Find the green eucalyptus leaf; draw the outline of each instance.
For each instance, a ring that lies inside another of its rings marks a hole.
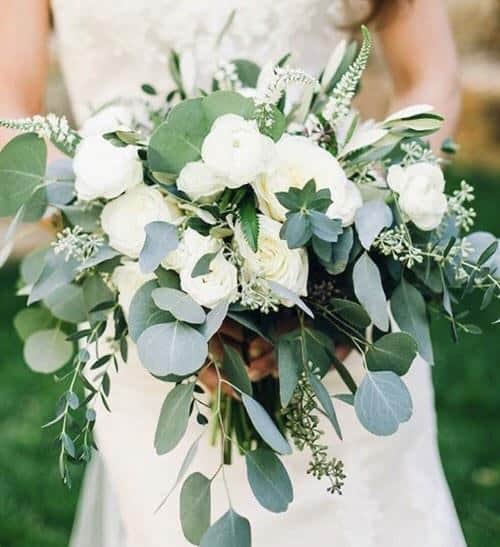
[[[258,247],[259,231],[259,220],[257,215],[257,211],[254,198],[252,194],[248,194],[240,203],[239,210],[239,219],[240,217],[241,228],[246,240],[253,252],[256,252]]]
[[[288,442],[278,428],[264,408],[256,400],[244,393],[242,395],[242,402],[254,427],[262,438],[272,449],[281,454],[291,454],[291,448]]]
[[[0,217],[14,215],[20,207],[28,202],[39,185],[43,182],[46,168],[47,150],[45,142],[34,133],[25,133],[15,137],[6,144],[0,152]]]
[[[384,436],[394,434],[398,429],[400,424],[409,420],[412,413],[412,403],[409,391],[398,375],[389,371],[368,372],[356,391],[354,403],[356,413],[361,423],[367,430],[376,435]]]
[[[32,334],[40,330],[44,330],[49,329],[54,326],[56,322],[54,318],[48,310],[44,308],[35,308],[31,307],[20,310],[16,315],[14,319],[14,326],[19,337],[24,341]]]
[[[290,504],[293,500],[293,487],[289,476],[284,466],[278,457],[270,450],[264,447],[261,447],[247,453],[245,458],[246,462],[248,482],[256,498],[263,507],[275,513],[285,512]]]
[[[330,300],[333,313],[337,315],[343,320],[356,327],[362,329],[366,329],[371,323],[370,317],[362,306],[354,302],[344,299],[334,298]]]
[[[282,285],[273,281],[267,281],[267,282],[272,292],[282,299],[293,303],[308,315],[309,317],[314,318],[314,314],[311,310],[299,296]]]
[[[299,212],[295,213],[288,213],[285,221],[280,230],[280,237],[286,241],[290,249],[300,248],[306,245],[311,238],[313,233],[310,217],[310,215]]]
[[[200,324],[205,323],[206,315],[202,307],[198,304],[187,294],[180,290],[164,287],[153,289],[152,294],[153,300],[157,307],[172,314],[178,320],[193,324]]]
[[[281,336],[278,341],[278,362],[279,376],[280,398],[283,407],[288,406],[296,388],[300,375],[299,357],[300,353],[300,347],[296,341],[292,340],[285,336]]]
[[[186,539],[194,545],[199,545],[202,538],[205,533],[210,526],[211,506],[211,498],[210,494],[211,480],[198,472],[196,472],[187,477],[182,487],[180,495],[180,518],[183,532]]]
[[[185,434],[188,424],[190,407],[193,399],[194,387],[194,383],[178,384],[169,392],[164,401],[161,409],[159,419],[156,430],[154,443],[157,454],[161,455],[169,452],[175,448]]]
[[[388,205],[382,200],[374,200],[366,203],[356,211],[355,218],[355,225],[361,243],[366,250],[370,249],[373,243],[382,230],[391,226],[393,221],[393,217],[392,212]]]
[[[191,277],[197,277],[205,275],[209,273],[211,264],[215,257],[219,254],[220,250],[209,253],[204,254],[195,264],[191,273]]]
[[[52,292],[48,297],[44,299],[44,303],[53,316],[61,320],[76,324],[81,323],[87,320],[87,316],[82,287],[74,284],[70,284],[58,288]]]
[[[313,235],[312,238],[312,246],[314,251],[318,258],[324,262],[329,263],[332,258],[333,248],[331,243],[318,238],[317,236]]]
[[[326,214],[316,211],[311,211],[309,216],[313,233],[319,239],[332,243],[337,242],[339,237],[343,230],[342,223],[339,219],[331,219]]]
[[[198,160],[201,156],[201,146],[210,126],[207,120],[202,98],[195,98],[186,100],[176,105],[170,113],[166,121],[159,126],[151,137],[148,148],[148,158],[149,168],[154,172],[178,174],[188,162]]]
[[[229,306],[229,300],[225,300],[220,302],[216,307],[212,309],[207,313],[205,322],[200,328],[200,332],[205,336],[206,340],[210,340],[214,335],[221,327],[223,322],[227,315]]]
[[[266,112],[265,123],[259,124],[259,129],[261,133],[269,137],[274,141],[278,141],[285,131],[287,124],[286,118],[276,105],[269,104],[268,108],[268,112]]]
[[[366,359],[369,370],[374,371],[391,371],[401,376],[407,373],[417,354],[417,346],[415,340],[409,335],[405,333],[392,333],[379,338],[374,345],[370,346],[366,355]]]
[[[145,231],[146,235],[144,245],[140,253],[139,260],[139,264],[143,273],[150,273],[156,270],[159,266],[161,262],[167,255],[178,247],[179,243],[177,232],[177,227],[169,223],[161,221],[155,221],[145,225]]]
[[[244,59],[237,59],[231,62],[236,67],[236,71],[239,79],[243,86],[249,88],[256,88],[258,79],[260,72],[260,67],[255,63],[251,61]]]
[[[250,379],[247,372],[247,367],[240,353],[230,345],[224,345],[223,370],[225,376],[229,382],[244,393],[251,396],[252,394],[252,387]]]
[[[55,372],[66,364],[71,358],[73,354],[73,344],[66,340],[66,336],[61,330],[55,329],[39,330],[30,335],[25,342],[23,355],[26,362],[31,369],[37,372],[48,374]]]
[[[151,280],[140,287],[133,297],[131,302],[127,320],[131,339],[136,343],[140,336],[148,327],[158,324],[170,322],[174,320],[174,316],[168,312],[159,309],[155,304],[152,297],[153,290],[157,289],[158,285],[155,280]]]
[[[397,324],[402,331],[408,333],[416,340],[419,353],[429,364],[433,364],[434,360],[432,344],[427,316],[426,304],[422,295],[417,289],[403,278],[401,282],[392,294],[391,301],[391,309]]]
[[[59,205],[58,208],[63,214],[71,225],[76,226],[80,226],[85,231],[90,232],[94,232],[99,229],[100,218],[102,210],[102,205],[95,203],[91,204],[79,205]]]
[[[39,248],[41,249],[36,249],[25,256],[21,261],[20,270],[21,279],[26,286],[32,285],[40,276],[44,267],[46,254],[51,250],[48,248]]]
[[[250,524],[248,520],[238,514],[232,509],[230,509],[208,529],[201,540],[200,547],[251,547],[251,533]]]
[[[350,254],[353,247],[354,239],[352,227],[347,227],[340,235],[338,241],[333,244],[332,257],[332,264],[324,264],[328,272],[333,275],[338,275],[344,272],[349,262]]]
[[[314,374],[309,374],[309,381],[312,387],[321,406],[325,412],[332,425],[336,432],[339,438],[342,440],[342,435],[341,430],[334,407],[332,402],[331,397],[327,390],[323,384]]]
[[[354,266],[353,275],[354,291],[356,296],[367,312],[374,324],[381,330],[385,332],[389,329],[389,317],[387,309],[387,304],[379,270],[377,266],[367,253],[363,253]]]
[[[45,256],[44,265],[40,275],[33,285],[28,300],[28,305],[48,297],[52,292],[61,287],[70,283],[73,279],[76,273],[79,262],[73,258],[66,260],[64,254],[56,254],[50,250]]]
[[[91,321],[99,321],[103,320],[107,317],[109,308],[107,310],[95,311],[96,308],[105,303],[108,303],[115,300],[115,296],[100,274],[96,273],[88,277],[85,280],[82,287],[83,291],[83,297],[86,311]]]
[[[202,99],[202,104],[208,126],[209,128],[217,118],[226,114],[235,114],[249,120],[253,117],[255,109],[254,101],[234,91],[217,91],[210,94]]]
[[[138,338],[137,346],[141,363],[153,374],[161,377],[173,374],[180,376],[187,376],[199,370],[203,365],[208,354],[207,342],[204,336],[192,327],[179,321],[156,324],[147,328]]]

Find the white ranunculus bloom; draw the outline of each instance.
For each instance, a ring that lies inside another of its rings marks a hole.
[[[144,274],[140,268],[138,262],[127,262],[115,268],[115,269],[112,275],[112,281],[119,291],[118,300],[120,305],[123,309],[127,319],[131,302],[135,294],[142,285],[155,278],[155,274]]]
[[[202,158],[209,168],[219,175],[228,179],[227,186],[231,188],[237,188],[252,181],[267,169],[273,157],[274,151],[274,142],[268,137],[260,133],[255,120],[246,120],[240,116],[232,114],[227,114],[217,118],[202,145]]]
[[[179,174],[177,181],[177,188],[188,195],[193,201],[202,202],[210,202],[217,198],[226,187],[226,180],[216,174],[202,161],[194,161],[186,164]]]
[[[73,163],[73,168],[76,176],[75,187],[78,199],[87,201],[99,198],[113,199],[125,191],[141,183],[143,179],[143,170],[141,162],[137,154],[137,150],[135,146],[116,147],[100,136],[92,136],[83,139],[77,148]]]
[[[251,276],[257,276],[278,283],[298,295],[304,297],[307,293],[308,267],[308,258],[305,249],[289,249],[286,241],[281,239],[279,233],[281,227],[280,223],[264,215],[259,215],[260,228],[257,252],[253,252],[247,242],[240,225],[236,225],[234,238],[238,251],[244,260],[243,269]],[[291,303],[283,302],[286,306]]]
[[[101,222],[103,230],[108,235],[110,245],[121,253],[132,258],[138,258],[145,241],[145,226],[154,221],[162,221],[177,224],[183,216],[175,203],[166,199],[157,189],[144,185],[140,185],[128,191],[118,198],[106,204],[101,214]]]
[[[198,304],[210,308],[214,307],[224,300],[232,300],[236,297],[238,288],[236,267],[225,258],[221,250],[222,246],[221,241],[209,236],[204,236],[189,227],[184,233],[179,247],[168,256],[162,263],[164,267],[178,271],[180,278],[181,288],[195,300]],[[200,258],[205,255],[217,252],[220,251],[210,264],[210,272],[204,275],[195,277],[192,276],[193,269]]]
[[[122,105],[109,105],[96,113],[84,122],[79,132],[84,137],[95,136],[99,136],[119,130],[130,130],[133,124],[133,110]]]
[[[286,210],[279,202],[275,194],[279,192],[286,192],[291,187],[303,188],[309,180],[315,179],[317,190],[326,188],[330,190],[332,201],[340,206],[346,200],[347,184],[346,175],[337,161],[331,154],[306,137],[300,136],[293,136],[284,134],[276,144],[277,161],[267,172],[259,177],[253,185],[261,211],[275,220],[285,221]],[[336,210],[332,209],[332,214]]]
[[[199,304],[208,308],[213,308],[221,302],[225,300],[233,301],[237,295],[238,284],[237,279],[237,268],[225,258],[222,252],[218,252],[220,253],[211,261],[209,273],[201,276],[192,277],[192,272],[195,265],[200,256],[185,265],[180,272],[180,278],[181,288]]]
[[[351,181],[347,180],[346,183],[346,190],[344,200],[332,203],[327,212],[331,218],[338,218],[342,220],[342,225],[345,227],[349,226],[353,224],[356,212],[363,204],[363,201],[361,193],[357,185]]]
[[[438,227],[447,211],[448,207],[446,196],[444,192],[445,180],[441,169],[436,165],[422,162],[414,164],[404,168],[398,165],[389,167],[387,181],[390,188],[399,195],[398,203],[403,214],[419,228],[426,231],[432,230]]]

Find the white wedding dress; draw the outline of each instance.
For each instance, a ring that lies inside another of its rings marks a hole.
[[[202,84],[213,70],[215,59],[250,58],[261,64],[293,51],[296,65],[315,73],[323,66],[340,35],[335,26],[341,14],[341,5],[330,0],[146,0],[52,0],[62,66],[77,122],[82,122],[94,108],[120,95],[136,96],[142,83],[152,83],[159,89],[168,89],[170,83],[166,60],[170,48],[191,53],[197,60]],[[342,443],[325,423],[331,453],[344,461],[347,477],[343,497],[327,495],[324,484],[306,475],[308,453],[297,453],[284,459],[295,486],[295,500],[286,513],[277,515],[260,508],[247,485],[244,462],[238,457],[227,473],[234,508],[252,522],[253,547],[302,547],[306,542],[313,546],[368,547],[461,547],[465,544],[441,467],[436,440],[436,427],[430,369],[423,361],[416,361],[406,379],[413,397],[414,415],[392,438],[377,438],[360,427],[351,406],[337,402],[337,412],[345,437]],[[199,426],[192,423],[184,440],[174,452],[158,458],[153,447],[154,430],[169,384],[154,380],[140,365],[133,346],[129,360],[112,379],[111,414],[98,407],[97,438],[100,451],[88,468],[70,547],[179,547],[189,545],[182,535],[178,513],[178,491],[158,514],[153,511],[174,482],[186,451],[198,434]],[[219,452],[204,439],[192,468],[211,475],[219,463]],[[212,522],[228,509],[223,487],[218,480],[213,486]],[[234,8],[235,18],[217,51],[214,42]],[[331,393],[346,392],[336,374],[328,374],[327,387]],[[346,362],[355,377],[361,377],[361,360],[353,353]]]

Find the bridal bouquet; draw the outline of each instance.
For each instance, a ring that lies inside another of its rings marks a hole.
[[[325,481],[328,492],[340,492],[345,478],[342,464],[322,441],[320,418],[324,416],[342,439],[342,424],[337,420],[336,405],[351,405],[361,424],[374,435],[391,435],[412,416],[412,402],[404,378],[417,354],[432,364],[433,354],[428,323],[429,312],[445,316],[453,334],[481,332],[467,321],[462,297],[475,290],[484,291],[483,308],[500,295],[498,240],[488,233],[467,234],[474,223],[473,190],[466,182],[447,195],[441,160],[432,151],[424,138],[440,129],[443,119],[428,105],[409,107],[378,122],[363,122],[351,105],[370,54],[370,36],[364,28],[362,45],[340,43],[318,79],[287,65],[288,58],[262,68],[245,59],[219,65],[210,89],[190,95],[179,56],[173,53],[169,64],[176,87],[164,99],[150,84],[143,85],[144,101],[107,105],[75,132],[64,119],[52,115],[21,120],[2,120],[1,125],[22,131],[0,152],[0,216],[14,216],[5,245],[21,221],[34,221],[49,213],[58,233],[51,247],[35,251],[22,261],[19,294],[26,295],[28,307],[15,317],[15,326],[24,343],[24,359],[34,371],[55,374],[66,385],[50,427],[58,427],[59,465],[63,480],[70,481],[69,464],[90,460],[98,398],[106,408],[111,387],[109,368],[126,366],[129,340],[135,345],[142,365],[160,381],[171,382],[158,422],[154,447],[159,455],[174,450],[192,419],[208,429],[221,450],[221,466],[210,479],[196,471],[184,480],[200,439],[189,450],[175,485],[183,481],[180,498],[182,527],[188,542],[206,547],[250,546],[250,524],[231,507],[216,523],[211,522],[210,487],[233,457],[245,457],[249,483],[257,501],[272,512],[284,512],[293,499],[293,486],[280,457],[298,449],[311,451],[309,474]],[[218,332],[226,319],[241,324],[250,339],[258,335],[275,346],[278,372],[254,384],[248,379],[246,350]],[[358,383],[334,352],[339,344],[348,345],[362,355],[365,375]],[[207,366],[216,372],[218,387],[209,398],[198,376]],[[46,168],[46,139],[51,141],[69,157]],[[345,391],[330,394],[321,380],[327,373],[340,375]],[[455,152],[450,140],[443,145],[443,153]]]

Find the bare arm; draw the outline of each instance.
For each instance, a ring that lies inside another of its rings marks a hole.
[[[443,129],[432,137],[433,146],[438,147],[443,139],[453,134],[456,128],[460,109],[460,89],[457,56],[448,18],[445,0],[415,0],[408,2],[404,0],[394,14],[390,14],[380,27],[379,34],[385,56],[394,84],[394,98],[391,108],[391,112],[415,103],[429,103],[447,119]]]
[[[0,117],[5,118],[24,117],[29,116],[42,112],[43,108],[48,65],[49,0],[2,0],[0,7]],[[9,132],[0,129],[0,147],[13,135]]]

